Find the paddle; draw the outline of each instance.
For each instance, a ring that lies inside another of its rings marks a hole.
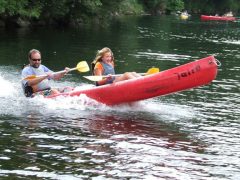
[[[105,75],[106,76],[82,76],[85,78],[91,81],[99,81],[106,77],[109,77]],[[159,68],[151,68],[145,73],[138,73],[141,75],[148,75],[152,74],[157,73],[160,71]],[[123,74],[114,74],[116,75],[110,75],[113,77],[120,76]]]
[[[72,71],[77,70],[80,72],[86,72],[90,70],[88,65],[86,61],[83,61],[79,62],[75,68],[73,68],[69,69],[69,70],[68,72]],[[37,76],[35,75],[31,75],[23,79],[25,80],[29,80],[34,79],[40,77],[45,77],[49,75],[41,75]],[[67,71],[63,70],[61,71],[55,72],[51,75],[59,74]]]

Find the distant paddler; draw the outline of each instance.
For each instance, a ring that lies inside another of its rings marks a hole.
[[[185,11],[180,14],[180,18],[183,20],[187,20],[190,16],[191,15],[187,13],[189,12]]]

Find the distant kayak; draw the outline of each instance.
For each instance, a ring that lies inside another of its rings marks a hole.
[[[236,17],[224,16],[215,16],[201,15],[201,20],[206,21],[235,21],[238,19]]]
[[[99,102],[108,105],[116,105],[124,103],[128,103],[151,98],[164,95],[200,86],[207,84],[214,80],[217,74],[217,62],[213,55],[205,58],[192,62],[170,69],[153,74],[133,79],[118,82],[112,84],[94,87],[90,87],[86,89],[80,90],[74,90],[70,92],[53,95],[46,97],[51,98],[71,96],[79,96],[84,93],[86,96]]]

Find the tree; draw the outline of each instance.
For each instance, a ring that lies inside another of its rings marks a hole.
[[[12,1],[6,0],[0,0],[0,17],[12,17],[16,16],[29,17],[39,17],[41,12],[42,7],[39,3],[38,1],[20,0],[10,0]]]

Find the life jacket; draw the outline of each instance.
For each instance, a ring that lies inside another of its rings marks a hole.
[[[115,72],[114,67],[110,65],[103,62],[99,62],[101,65],[103,69],[103,75],[104,75],[113,74],[111,75],[115,74]],[[93,61],[91,64],[92,73],[94,76],[94,69],[96,65],[98,62]],[[114,79],[115,81],[115,77],[110,78],[112,79],[108,79],[108,82],[107,80],[106,84],[110,84],[113,83]],[[96,81],[96,85],[98,86],[98,84]]]
[[[115,74],[115,72],[114,68],[113,68],[107,64],[106,64],[103,62],[99,62],[102,66],[104,70],[103,75],[114,74]],[[94,69],[96,65],[98,62],[97,61],[93,61],[91,64],[91,67],[92,75],[94,75]],[[114,67],[114,62],[113,65]]]
[[[102,65],[104,70],[103,75],[107,75],[110,74],[114,75],[115,73],[114,67],[111,65],[101,62],[101,66]]]

